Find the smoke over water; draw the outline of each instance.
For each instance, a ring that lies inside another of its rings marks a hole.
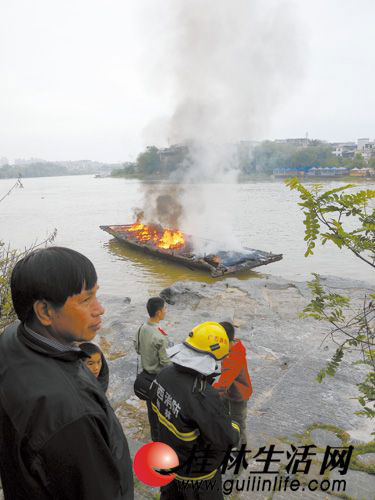
[[[196,251],[213,251],[225,248],[237,250],[242,247],[232,231],[236,213],[229,213],[222,201],[234,194],[233,186],[238,180],[238,162],[235,144],[242,140],[251,141],[267,136],[268,127],[278,105],[284,102],[293,92],[302,76],[302,49],[297,30],[298,22],[294,13],[296,6],[294,1],[263,0],[174,0],[169,3],[172,13],[171,34],[165,58],[160,65],[174,84],[175,109],[166,126],[166,143],[187,145],[188,153],[183,168],[169,179],[172,184],[145,186],[145,221],[156,222],[219,242],[218,247],[201,249],[196,241]],[[154,135],[160,134],[160,126]]]

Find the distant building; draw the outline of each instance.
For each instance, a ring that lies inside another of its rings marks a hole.
[[[333,150],[332,154],[333,154],[338,157],[347,158],[355,157],[354,156],[357,151],[357,144],[354,142],[347,142],[345,143],[337,144],[335,149]]]
[[[364,177],[370,175],[370,169],[364,168],[361,169],[357,168],[353,168],[350,173],[351,176]]]
[[[368,161],[373,155],[374,157],[375,149],[375,142],[369,140],[369,138],[361,138],[357,140],[357,152],[361,154],[363,157],[365,161]]]
[[[372,157],[375,151],[375,145],[373,142],[369,142],[363,145],[362,154],[363,158],[367,161]]]
[[[276,177],[290,177],[299,176],[322,177],[336,177],[340,176],[349,175],[350,169],[342,167],[296,167],[294,168],[280,168],[273,170],[273,175]]]
[[[311,141],[306,137],[302,137],[304,138],[297,138],[279,139],[274,141],[277,143],[284,144],[288,144],[301,147],[305,147],[309,146]]]
[[[273,170],[273,175],[276,177],[290,177],[301,176],[305,176],[309,170],[309,167],[292,167],[288,168],[278,168]]]
[[[3,165],[8,165],[9,163],[8,159],[5,157],[1,157],[0,160],[0,167],[5,166]]]
[[[38,158],[23,159],[18,158],[14,160],[14,165],[28,165],[36,163],[47,163],[47,160],[42,159]]]
[[[342,167],[313,167],[308,171],[307,175],[311,176],[322,177],[336,177],[340,176],[349,175],[350,171],[350,169]]]
[[[357,149],[360,153],[364,149],[366,144],[370,143],[370,142],[369,138],[359,138],[357,141]]]

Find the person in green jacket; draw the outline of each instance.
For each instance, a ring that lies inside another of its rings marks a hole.
[[[136,351],[140,356],[142,369],[151,375],[155,376],[166,366],[171,363],[166,351],[168,347],[168,336],[166,332],[158,326],[160,321],[164,320],[167,311],[167,307],[164,300],[160,297],[151,297],[148,301],[146,306],[149,316],[148,321],[141,326],[137,333],[135,344]],[[158,441],[158,427],[157,418],[151,406],[151,402],[147,399],[148,416],[150,427],[152,441]]]

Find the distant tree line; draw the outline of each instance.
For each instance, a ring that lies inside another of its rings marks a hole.
[[[110,173],[114,165],[99,164],[95,162],[87,165],[79,166],[79,161],[75,162],[66,162],[72,166],[63,165],[59,162],[54,162],[40,161],[40,162],[12,165],[4,165],[0,167],[0,178],[16,178],[20,177],[24,178],[37,177],[64,176],[69,175],[79,175],[95,173]]]
[[[160,174],[161,168],[160,153],[158,148],[154,146],[148,146],[145,151],[139,154],[135,162],[128,162],[124,163],[122,168],[114,170],[111,175],[116,177],[119,176],[151,176]]]
[[[265,141],[254,149],[253,156],[247,165],[243,165],[243,169],[245,173],[250,173],[255,170],[271,174],[274,169],[281,168],[312,167],[342,167],[351,169],[355,168],[375,167],[375,158],[372,158],[367,164],[360,153],[355,154],[353,158],[341,158],[333,154],[333,147],[320,143],[302,147],[297,147],[294,145],[286,143],[278,143],[270,141]]]
[[[29,177],[42,177],[51,176],[68,175],[67,168],[54,163],[44,162],[35,163],[26,165],[5,165],[0,168],[0,178],[6,178]]]
[[[367,164],[359,152],[352,158],[346,158],[336,157],[333,153],[333,146],[325,144],[320,141],[311,141],[309,146],[297,146],[293,144],[265,141],[255,147],[247,159],[239,158],[239,170],[245,174],[252,174],[256,172],[272,174],[273,170],[279,168],[312,167],[328,167],[361,168],[369,167],[375,169],[375,158],[371,158]],[[123,163],[122,168],[112,171],[112,176],[147,177],[156,176],[168,176],[170,173],[186,167],[184,159],[177,156],[175,164],[161,161],[161,152],[156,146],[150,146],[143,152],[139,154],[135,162]]]

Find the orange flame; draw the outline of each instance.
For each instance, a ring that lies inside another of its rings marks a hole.
[[[157,226],[151,226],[144,224],[138,224],[136,223],[127,228],[127,232],[134,233],[135,238],[140,241],[152,243],[159,248],[167,249],[171,249],[173,250],[182,248],[185,244],[185,239],[182,231],[158,228]]]
[[[143,229],[146,226],[142,224],[134,224],[129,228],[126,230],[130,232],[136,231],[139,231]]]
[[[163,236],[158,244],[159,247],[164,248],[178,248],[184,245],[185,243],[184,237],[182,232],[180,231],[174,231],[170,230],[166,229],[168,230],[164,230]]]

